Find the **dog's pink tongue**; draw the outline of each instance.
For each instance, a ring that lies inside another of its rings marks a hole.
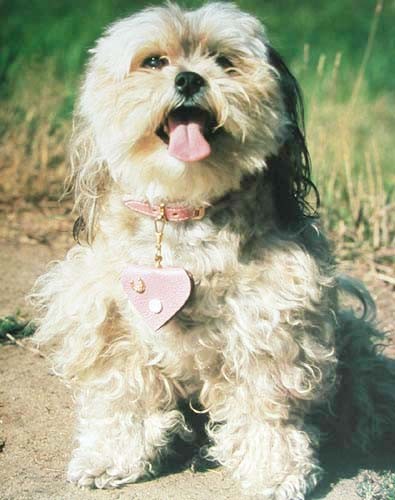
[[[168,121],[169,129],[169,144],[168,151],[170,155],[180,160],[187,162],[194,162],[199,161],[209,156],[211,152],[211,148],[210,145],[205,138],[203,133],[204,127],[204,119],[199,117],[195,117],[189,120],[179,119],[170,116]]]

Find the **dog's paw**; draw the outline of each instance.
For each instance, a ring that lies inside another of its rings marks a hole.
[[[265,490],[253,498],[257,500],[305,500],[306,496],[315,488],[322,476],[322,471],[318,466],[314,472],[309,474],[307,478],[303,475],[289,475],[279,486]]]
[[[92,456],[80,455],[74,457],[70,462],[67,473],[67,480],[75,484],[80,487],[88,487],[104,489],[111,489],[127,483],[133,483],[145,477],[152,475],[152,470],[147,462],[138,462],[128,465],[111,463],[111,461],[99,456]]]
[[[311,491],[315,484],[310,486],[303,476],[290,476],[287,480],[282,483],[275,491],[273,495],[273,500],[305,500],[305,496]]]

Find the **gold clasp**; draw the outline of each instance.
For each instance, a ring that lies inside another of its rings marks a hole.
[[[158,268],[162,267],[161,263],[163,259],[162,254],[162,247],[163,235],[166,222],[167,221],[165,213],[165,206],[162,202],[160,205],[160,214],[156,217],[154,222],[156,239],[155,264],[156,267]]]
[[[205,207],[203,206],[193,210],[193,216],[190,218],[193,220],[198,220],[202,219],[205,215]]]

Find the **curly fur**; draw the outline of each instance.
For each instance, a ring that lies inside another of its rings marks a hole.
[[[181,411],[182,401],[198,401],[209,417],[210,457],[230,469],[247,493],[278,500],[302,499],[317,483],[322,473],[315,454],[321,439],[320,427],[314,423],[314,413],[328,414],[330,404],[341,406],[341,376],[353,370],[351,394],[355,394],[354,442],[365,447],[382,436],[394,411],[393,377],[385,367],[378,368],[372,341],[377,333],[367,319],[360,319],[338,307],[338,292],[343,288],[353,289],[351,281],[337,277],[334,262],[314,212],[305,197],[314,186],[310,179],[310,162],[303,131],[303,112],[298,84],[270,44],[259,21],[228,3],[213,3],[188,13],[173,4],[149,9],[111,25],[93,49],[76,114],[75,132],[71,147],[72,167],[71,177],[79,219],[74,231],[89,242],[72,248],[65,258],[39,279],[33,296],[42,314],[35,338],[38,343],[56,342],[58,346],[53,355],[56,372],[75,386],[79,418],[76,447],[68,471],[68,479],[82,486],[113,487],[157,473],[175,435],[187,440],[195,438]],[[153,203],[172,202],[209,206],[205,219],[167,225],[163,248],[164,264],[184,267],[193,274],[197,287],[184,309],[158,332],[150,331],[128,302],[119,280],[123,268],[130,263],[151,265],[154,245],[152,220],[127,210],[121,201],[124,194]],[[170,110],[184,103],[174,86],[175,75],[184,69],[200,73],[210,85],[195,99],[215,116],[220,132],[213,140],[211,156],[191,166],[172,157],[155,131]],[[140,67],[143,60],[151,54],[166,55],[171,63],[160,71]],[[347,364],[350,353],[356,358],[361,342],[367,363],[356,371]],[[217,54],[226,54],[235,66],[226,70],[216,63]],[[375,415],[378,394],[383,417]],[[369,378],[380,372],[379,387]]]

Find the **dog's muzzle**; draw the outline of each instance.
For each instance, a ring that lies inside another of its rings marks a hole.
[[[183,97],[183,103],[169,112],[155,132],[167,144],[169,154],[175,158],[185,162],[196,162],[206,159],[211,153],[211,140],[217,127],[217,123],[215,117],[212,113],[196,104],[194,98],[207,84],[205,80],[197,73],[188,71],[183,71],[178,74],[175,79],[175,86],[179,95]]]

